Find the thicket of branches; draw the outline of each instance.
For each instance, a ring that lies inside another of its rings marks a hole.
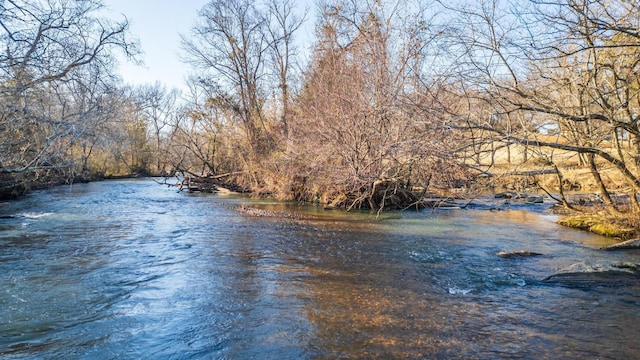
[[[200,13],[200,21],[189,36],[184,38],[185,59],[199,71],[193,85],[203,96],[198,105],[198,123],[214,129],[208,147],[220,150],[206,162],[211,173],[234,173],[233,180],[255,190],[301,201],[319,201],[347,208],[394,208],[408,206],[420,202],[420,193],[436,187],[448,187],[465,175],[450,150],[457,137],[437,114],[439,83],[430,73],[430,68],[437,60],[433,34],[429,28],[432,14],[421,1],[326,1],[318,4],[315,41],[307,64],[300,64],[295,40],[307,14],[289,0],[272,0],[262,4],[244,0],[230,1],[211,1]]]
[[[427,14],[417,3],[393,4],[354,1],[325,4],[320,15],[317,42],[303,80],[303,86],[296,100],[296,114],[291,125],[291,140],[287,155],[292,165],[291,170],[307,191],[296,195],[304,198],[316,194],[338,206],[376,208],[408,206],[421,200],[415,189],[428,189],[433,186],[450,187],[455,179],[463,176],[450,152],[455,136],[442,122],[434,110],[438,106],[433,87],[438,87],[426,75],[429,60],[425,50],[430,48],[432,39],[423,33],[429,25]]]
[[[290,0],[211,0],[197,15],[193,30],[182,38],[183,60],[195,69],[184,93],[166,89],[159,83],[133,88],[123,87],[113,74],[113,48],[135,57],[138,46],[128,38],[128,22],[111,23],[94,15],[101,5],[98,0],[78,2],[51,1],[6,1],[0,5],[0,86],[0,177],[6,187],[48,176],[68,178],[84,172],[102,174],[187,174],[213,177],[259,193],[303,201],[320,201],[347,208],[395,208],[418,204],[427,192],[474,184],[473,177],[499,174],[501,169],[551,170],[557,177],[555,188],[545,189],[562,197],[563,177],[570,167],[588,170],[604,200],[613,210],[638,212],[637,194],[640,189],[640,83],[640,10],[633,0],[606,0],[518,1],[512,0],[452,1],[406,0],[325,0],[317,3],[313,13]],[[299,40],[308,35],[309,23],[315,23],[315,38],[303,46]]]
[[[117,92],[112,71],[113,51],[120,50],[131,57],[138,51],[136,45],[127,39],[128,24],[126,20],[118,23],[94,16],[101,7],[100,2],[91,0],[78,2],[6,0],[0,3],[0,98],[0,194],[16,195],[34,185],[71,177],[73,173],[87,170],[89,157],[107,123],[112,119],[112,111],[117,105]]]
[[[465,145],[475,152],[518,144],[523,146],[542,162],[556,171],[561,185],[568,158],[574,157],[572,163],[589,169],[605,202],[616,210],[639,212],[637,193],[640,189],[640,134],[639,130],[640,102],[639,92],[640,10],[634,1],[567,0],[555,2],[532,0],[525,2],[494,0],[474,3],[448,2],[442,6],[457,19],[444,25],[451,36],[446,39],[457,69],[452,91],[463,101],[447,110],[450,121],[464,131],[468,140]],[[609,192],[612,187],[627,194],[627,201],[615,201]],[[614,179],[622,179],[626,184],[615,183]]]

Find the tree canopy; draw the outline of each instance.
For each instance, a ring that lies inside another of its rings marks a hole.
[[[632,0],[515,1],[511,0],[454,1],[404,0],[322,0],[311,10],[291,0],[211,0],[199,12],[191,32],[182,36],[182,59],[194,69],[186,93],[164,88],[161,83],[127,88],[115,76],[114,49],[135,59],[140,47],[130,38],[128,21],[112,22],[96,15],[103,4],[97,0],[72,2],[57,0],[31,2],[8,0],[0,4],[0,97],[0,172],[4,187],[27,186],[29,179],[69,179],[81,173],[209,176],[255,193],[302,201],[318,201],[340,207],[382,209],[418,206],[430,192],[479,191],[473,187],[519,172],[562,202],[568,173],[583,168],[606,204],[617,212],[640,211],[637,194],[640,189],[640,90],[638,65],[640,9]],[[314,43],[300,47],[301,30],[315,24]],[[555,180],[544,181],[536,175],[550,172]]]

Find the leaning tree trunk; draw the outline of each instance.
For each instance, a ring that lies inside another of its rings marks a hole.
[[[572,209],[574,209],[573,208],[568,201],[565,196],[563,186],[564,178],[561,171],[559,169],[556,164],[553,164],[559,183],[558,189],[560,197],[561,202],[565,208]]]
[[[605,186],[600,173],[597,167],[594,154],[588,154],[588,161],[590,168],[592,174],[594,178],[604,200],[606,205],[610,206],[614,211],[618,212],[617,205],[613,201],[608,191]]]

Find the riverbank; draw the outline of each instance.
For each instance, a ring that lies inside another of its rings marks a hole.
[[[514,166],[505,166],[502,170],[506,175],[494,177],[478,183],[480,191],[502,191],[506,193],[516,193],[523,190],[535,193],[546,192],[548,201],[556,202],[549,210],[561,218],[556,222],[561,225],[590,232],[622,241],[640,237],[640,219],[632,201],[633,191],[629,190],[627,182],[614,173],[608,172],[603,180],[609,192],[609,199],[605,199],[598,184],[595,180],[590,169],[579,166],[575,163],[569,161],[562,170],[562,185],[560,190],[559,177],[555,170],[546,172],[538,171],[534,166],[533,170],[516,172]]]
[[[636,226],[634,226],[633,221],[627,217],[607,214],[597,214],[579,214],[566,216],[557,221],[558,224],[574,228],[586,230],[597,234],[609,237],[619,238],[622,240],[627,240],[640,235]]]
[[[504,178],[498,183],[493,183],[491,187],[479,183],[474,189],[478,194],[467,193],[471,190],[454,189],[444,190],[434,193],[415,193],[410,204],[404,206],[396,206],[393,210],[427,208],[450,209],[477,209],[495,211],[517,208],[524,208],[539,212],[539,207],[531,207],[536,204],[546,204],[543,208],[562,217],[556,222],[561,225],[591,232],[623,241],[640,237],[640,220],[631,213],[614,212],[604,206],[601,195],[594,193],[575,193],[565,196],[570,207],[562,206],[555,195],[544,195],[530,182],[525,194],[511,189],[522,188],[520,178],[517,183]],[[0,192],[0,200],[17,199],[30,191],[59,185],[107,180],[149,177],[150,174],[137,173],[124,175],[87,174],[87,173],[64,179],[59,177],[40,177],[38,181],[15,181],[9,186],[4,186]],[[183,176],[171,184],[189,192],[221,193],[239,193],[252,194],[249,190],[223,180],[223,176],[198,177],[194,176]],[[324,206],[335,210],[335,202],[329,202]],[[270,195],[252,193],[257,197],[267,197]],[[165,184],[169,184],[169,178],[165,178]],[[504,190],[496,193],[497,189]],[[314,203],[319,201],[317,197]]]
[[[460,189],[450,189],[428,194],[415,192],[406,206],[396,206],[390,210],[430,208],[439,209],[476,209],[494,211],[499,211],[514,208],[523,208],[538,212],[540,207],[535,205],[545,204],[542,208],[562,217],[556,223],[565,226],[583,230],[607,237],[616,238],[622,241],[632,239],[640,236],[640,220],[634,218],[633,214],[613,213],[607,210],[602,201],[602,197],[596,193],[574,193],[564,196],[570,207],[563,206],[556,195],[542,193],[541,189],[535,186],[535,182],[528,182],[528,186],[524,186],[527,192],[519,192],[512,189],[524,187],[509,181],[504,181],[498,185],[494,183],[492,187],[482,186],[475,189],[478,193],[474,194],[466,193]],[[212,193],[233,191],[239,193],[253,193],[248,190],[223,181],[218,177],[201,177],[187,176],[177,183],[181,190],[186,189],[190,192],[205,192]],[[322,205],[327,209],[341,209],[350,210],[345,206],[337,206],[335,200]],[[259,194],[258,197],[269,197],[264,194]],[[504,190],[496,193],[496,188]],[[517,181],[522,182],[518,177]]]
[[[29,173],[5,174],[0,174],[0,201],[7,200],[15,200],[35,190],[50,188],[56,186],[77,183],[84,183],[109,179],[109,177],[95,173],[86,173],[70,175],[58,172],[59,170],[46,171]]]

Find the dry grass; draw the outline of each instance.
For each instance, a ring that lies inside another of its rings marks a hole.
[[[544,170],[551,171],[555,168],[550,164],[549,159],[557,166],[565,180],[564,185],[564,191],[593,192],[598,192],[599,188],[590,169],[586,165],[581,165],[576,153],[560,150],[549,149],[545,150],[537,149],[533,150],[530,148],[525,163],[524,147],[520,145],[513,145],[508,148],[501,148],[493,154],[485,153],[480,157],[477,167],[490,173],[495,174],[497,179],[493,185],[497,188],[516,190],[520,187],[525,186],[531,187],[534,183],[552,192],[557,192],[559,186],[557,174],[538,174],[534,176],[523,175],[528,172],[534,172]],[[628,190],[629,184],[615,167],[601,160],[598,164],[599,172],[606,187],[614,192]]]
[[[480,158],[480,168],[497,176],[488,179],[487,188],[496,191],[510,190],[526,192],[542,188],[550,193],[558,194],[560,185],[576,209],[563,212],[564,218],[557,222],[562,225],[583,229],[605,236],[624,239],[640,236],[640,217],[633,211],[629,195],[631,191],[631,185],[614,166],[601,160],[597,163],[599,172],[604,184],[617,204],[617,210],[607,208],[603,203],[594,200],[601,191],[589,167],[580,164],[577,154],[565,151],[537,149],[528,156],[524,163],[524,147],[513,145],[510,150],[500,149],[493,156],[487,155]],[[528,171],[534,173],[543,170],[553,170],[555,164],[562,175],[563,181],[561,185],[557,173],[525,175]],[[553,159],[553,165],[549,163],[548,159]]]

